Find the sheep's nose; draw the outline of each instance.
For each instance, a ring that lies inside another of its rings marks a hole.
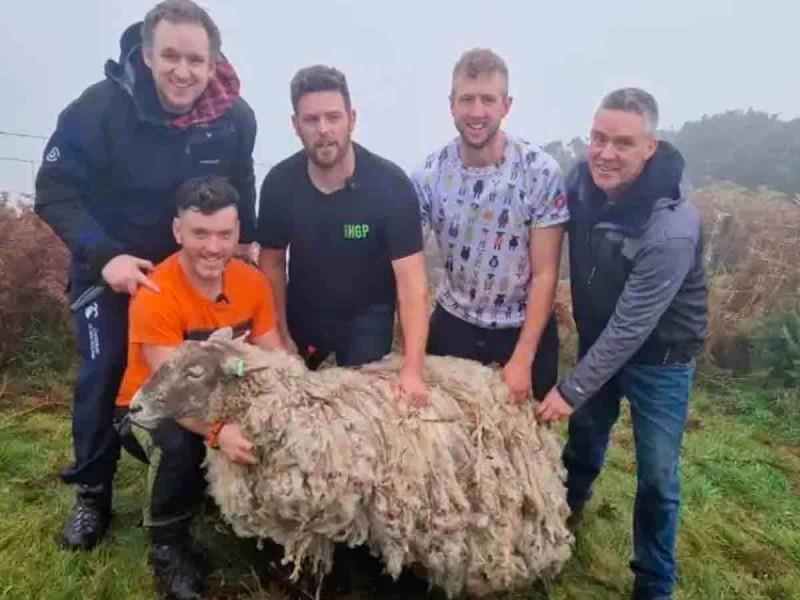
[[[129,413],[134,413],[134,414],[141,411],[142,410],[142,406],[140,405],[133,405],[129,407]]]

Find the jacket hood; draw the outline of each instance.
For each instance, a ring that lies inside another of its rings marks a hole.
[[[240,82],[231,64],[223,57],[217,62],[215,72],[206,89],[189,112],[181,115],[175,115],[165,112],[161,105],[150,69],[144,62],[142,55],[141,21],[128,26],[120,37],[120,55],[118,61],[109,59],[105,65],[104,71],[106,76],[122,88],[132,99],[141,120],[155,124],[182,128],[198,123],[214,120],[229,110],[239,97]]]
[[[609,202],[604,192],[594,184],[587,161],[583,161],[578,167],[580,179],[586,183],[592,211],[596,216],[596,221],[611,221],[634,235],[640,234],[646,227],[653,210],[673,207],[685,200],[681,191],[685,162],[680,152],[669,142],[659,141],[656,151],[646,164],[642,173],[625,194],[614,202]]]

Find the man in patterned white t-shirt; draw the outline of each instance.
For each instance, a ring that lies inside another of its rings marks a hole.
[[[520,402],[533,395],[540,400],[557,381],[558,337],[552,308],[558,279],[563,227],[568,218],[564,187],[558,163],[538,147],[499,129],[513,102],[508,93],[508,71],[503,59],[487,48],[466,51],[454,68],[450,102],[454,123],[460,135],[441,150],[430,155],[422,167],[411,175],[420,200],[423,226],[434,233],[443,257],[444,271],[437,292],[437,304],[431,319],[428,346],[429,354],[458,356],[503,365],[504,379],[511,391],[513,400]]]

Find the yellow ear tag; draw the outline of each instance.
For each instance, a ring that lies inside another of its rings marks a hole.
[[[238,377],[243,377],[245,364],[243,359],[239,359],[236,361],[235,368],[235,375]]]

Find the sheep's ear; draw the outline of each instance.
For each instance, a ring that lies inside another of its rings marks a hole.
[[[230,327],[224,327],[213,331],[207,339],[210,341],[233,341],[233,329]]]
[[[244,359],[237,357],[229,357],[224,360],[222,364],[222,369],[225,374],[240,377],[244,376],[246,368]]]

